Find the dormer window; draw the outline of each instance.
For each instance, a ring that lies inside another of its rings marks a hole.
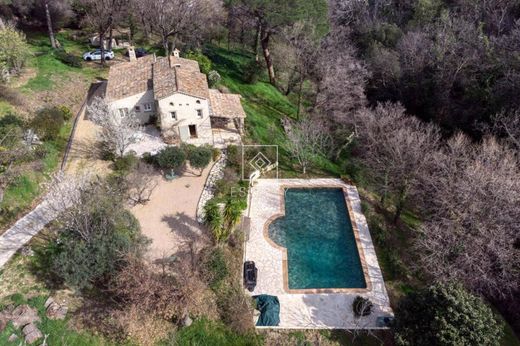
[[[203,118],[203,110],[201,109],[197,109],[197,114],[199,118]]]
[[[173,120],[177,120],[177,115],[175,111],[171,111],[173,112],[170,112],[171,117]]]
[[[150,103],[145,103],[144,106],[144,110],[145,112],[149,112],[152,111],[152,104]]]

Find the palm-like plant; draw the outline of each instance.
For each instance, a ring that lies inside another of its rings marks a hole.
[[[217,203],[213,201],[209,201],[204,208],[204,224],[209,228],[218,244],[226,239],[225,235],[224,220],[223,216]]]
[[[236,226],[239,222],[241,218],[243,208],[241,203],[239,201],[231,199],[227,199],[224,209],[224,215],[223,219],[225,227],[231,232]]]

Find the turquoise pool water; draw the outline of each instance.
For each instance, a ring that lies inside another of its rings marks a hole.
[[[271,239],[281,246],[287,248],[288,266],[288,283],[290,289],[345,288],[366,288],[363,272],[350,218],[342,189],[336,188],[290,188],[285,191],[285,216],[274,220],[269,226],[269,235]]]

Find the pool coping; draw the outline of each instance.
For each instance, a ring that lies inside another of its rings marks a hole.
[[[263,227],[263,237],[270,245],[282,252],[283,289],[286,293],[293,294],[314,294],[337,293],[365,293],[372,290],[372,283],[369,275],[363,247],[361,243],[357,221],[355,217],[349,196],[346,184],[326,184],[317,186],[312,184],[305,185],[299,184],[291,184],[285,183],[280,185],[279,190],[279,196],[281,200],[279,213],[277,213],[268,218]],[[359,256],[366,286],[365,288],[322,288],[300,289],[290,289],[288,283],[288,265],[287,248],[279,245],[272,240],[269,236],[269,226],[274,220],[285,216],[285,189],[297,189],[295,188],[308,189],[315,189],[319,188],[328,189],[341,189],[343,193],[348,212],[349,219],[350,219]]]

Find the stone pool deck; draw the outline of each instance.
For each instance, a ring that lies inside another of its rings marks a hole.
[[[268,294],[277,296],[280,302],[280,324],[277,328],[296,329],[378,329],[376,319],[380,316],[393,316],[389,300],[366,221],[361,209],[359,195],[355,186],[348,185],[339,179],[259,179],[250,192],[250,198],[247,215],[250,219],[250,226],[247,232],[244,259],[254,261],[258,269],[257,287],[250,295]],[[283,187],[336,187],[344,189],[349,202],[349,211],[353,218],[353,226],[357,228],[358,247],[363,251],[360,255],[366,271],[367,289],[335,290],[331,293],[317,293],[311,292],[297,293],[284,287],[284,269],[285,251],[266,238],[264,229],[272,219],[283,212]],[[374,305],[374,311],[369,317],[355,318],[351,308],[353,300],[358,295],[369,298]]]

